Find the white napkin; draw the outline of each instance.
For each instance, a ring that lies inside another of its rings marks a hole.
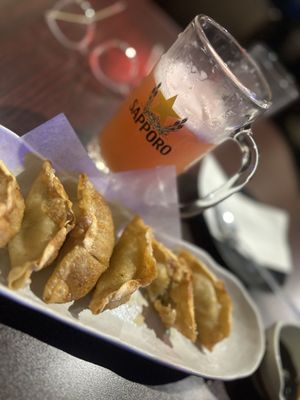
[[[292,268],[291,256],[288,241],[288,231],[289,219],[288,215],[284,210],[257,202],[240,193],[236,193],[213,208],[206,210],[204,216],[208,225],[210,232],[216,239],[222,240],[223,235],[222,228],[231,230],[230,225],[224,226],[226,220],[229,224],[231,223],[236,235],[236,249],[246,256],[250,254],[255,261],[263,266],[267,266],[273,270],[285,273],[289,273]],[[227,179],[225,174],[216,160],[212,155],[207,155],[203,161],[199,177],[198,185],[199,191],[202,196],[215,189]]]

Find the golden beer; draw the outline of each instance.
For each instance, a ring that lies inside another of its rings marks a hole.
[[[112,120],[104,128],[99,138],[100,142],[101,155],[109,169],[114,172],[130,170],[151,168],[161,166],[174,165],[178,175],[182,172],[196,160],[200,158],[214,147],[214,143],[209,143],[201,139],[197,136],[184,124],[180,129],[164,133],[160,133],[147,114],[146,106],[153,89],[158,85],[152,72],[148,77],[146,77],[139,87],[131,93]],[[162,127],[174,124],[180,118],[174,111],[172,107],[172,101],[167,100],[159,90],[157,95],[153,100],[150,113],[158,116]]]
[[[229,180],[204,198],[181,207],[181,214],[185,216],[193,216],[207,208],[217,204],[242,188],[253,175],[258,163],[258,150],[251,133],[251,124],[257,116],[270,107],[271,94],[269,86],[255,62],[230,34],[229,32],[209,17],[202,15],[195,17],[161,58],[150,75],[129,96],[113,119],[104,129],[99,137],[100,155],[96,146],[95,160],[99,162],[100,168],[106,169],[105,165],[113,172],[174,165],[178,175],[226,140],[233,140],[240,148],[242,157],[241,168]]]

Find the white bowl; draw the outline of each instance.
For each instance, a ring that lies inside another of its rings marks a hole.
[[[285,400],[284,392],[285,380],[285,373],[283,366],[282,357],[280,349],[280,342],[283,343],[290,356],[296,370],[299,382],[300,374],[300,325],[294,323],[290,323],[279,321],[270,327],[266,332],[266,352],[258,372],[262,384],[264,389],[267,393],[271,400]]]

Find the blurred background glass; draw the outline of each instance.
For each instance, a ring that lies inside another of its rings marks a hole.
[[[272,94],[272,105],[267,111],[265,115],[268,116],[274,115],[281,111],[295,101],[299,96],[299,92],[297,88],[297,84],[294,78],[284,66],[279,59],[276,53],[263,43],[256,43],[247,49],[251,55],[259,66],[269,84]]]

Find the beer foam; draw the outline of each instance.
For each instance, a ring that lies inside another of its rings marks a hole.
[[[154,71],[154,75],[156,83],[161,83],[161,90],[165,98],[169,98],[176,95],[178,96],[173,106],[174,111],[182,118],[187,118],[186,126],[196,135],[203,140],[210,143],[216,143],[226,136],[225,129],[226,125],[225,120],[225,107],[223,98],[224,94],[221,92],[220,85],[208,79],[208,74],[204,71],[200,71],[192,64],[180,62],[172,62],[163,56]]]

